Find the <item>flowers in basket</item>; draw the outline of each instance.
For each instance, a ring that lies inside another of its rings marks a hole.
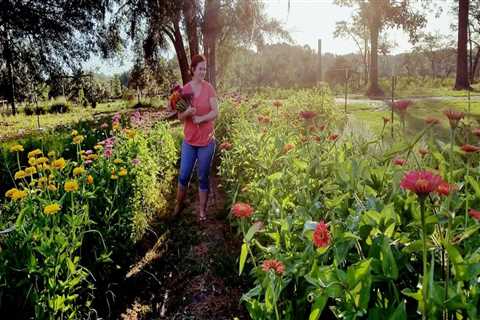
[[[193,93],[185,93],[180,85],[176,84],[171,90],[171,94],[169,98],[169,102],[172,109],[172,110],[176,111],[180,113],[184,112],[190,105],[192,101],[193,97]]]

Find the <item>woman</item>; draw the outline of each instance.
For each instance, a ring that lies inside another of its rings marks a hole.
[[[207,217],[206,214],[206,209],[209,187],[209,177],[211,164],[215,151],[216,142],[214,136],[214,121],[218,115],[218,108],[215,90],[208,82],[204,80],[206,73],[206,59],[201,55],[197,55],[192,58],[191,67],[192,80],[183,87],[184,93],[193,93],[193,97],[191,105],[182,113],[178,113],[178,119],[184,123],[184,139],[182,143],[180,171],[174,215],[177,215],[181,211],[192,171],[196,162],[198,162],[199,188],[199,205],[198,217],[199,221],[205,221]]]

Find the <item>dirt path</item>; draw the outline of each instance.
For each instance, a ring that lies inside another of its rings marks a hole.
[[[139,256],[137,262],[125,276],[122,286],[123,297],[117,295],[111,318],[116,319],[231,319],[248,319],[246,312],[239,302],[241,296],[247,287],[244,279],[237,277],[238,264],[237,259],[241,243],[230,228],[226,217],[225,196],[218,187],[219,178],[214,176],[211,182],[211,193],[208,204],[208,222],[198,223],[195,215],[198,204],[198,197],[195,190],[195,183],[190,188],[186,208],[180,216],[165,227],[165,222],[160,222],[153,228],[160,233],[142,242],[144,254]]]

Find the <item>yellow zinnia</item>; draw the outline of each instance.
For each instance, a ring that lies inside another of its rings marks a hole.
[[[29,158],[28,162],[30,166],[34,166],[36,163],[36,158],[34,157],[30,157],[32,158]]]
[[[49,184],[48,186],[48,190],[54,192],[52,191],[56,191],[58,190],[56,186],[53,184]]]
[[[19,144],[16,144],[14,145],[10,148],[11,153],[12,152],[20,152],[24,151],[24,150],[23,146]]]
[[[112,161],[116,164],[119,164],[123,162],[121,159],[116,159]]]
[[[24,190],[15,190],[17,191],[13,192],[11,196],[12,200],[18,200],[23,198],[27,196],[27,192]]]
[[[70,192],[77,191],[79,187],[78,182],[75,180],[67,180],[64,185],[64,187],[65,191]]]
[[[84,138],[84,136],[80,135],[76,136],[73,139],[73,143],[76,144],[81,144],[83,142]]]
[[[16,172],[14,177],[15,179],[16,180],[24,178],[27,176],[26,172],[22,170]]]
[[[48,162],[48,158],[46,157],[41,157],[37,159],[35,163],[36,165],[43,164]]]
[[[112,125],[112,129],[115,130],[119,130],[120,129],[120,125],[117,121],[117,123],[115,123]]]
[[[88,175],[87,178],[87,183],[91,185],[92,183],[93,185],[94,179],[92,175]]]
[[[73,175],[76,176],[83,174],[85,171],[84,167],[77,167],[73,169]]]
[[[124,168],[121,168],[121,169],[118,174],[119,176],[123,176],[127,175],[128,171]]]
[[[78,135],[78,131],[77,130],[73,130],[71,133],[72,136],[77,136]]]
[[[28,158],[36,157],[36,156],[44,154],[43,153],[40,149],[36,149],[34,150],[29,152],[28,154]]]
[[[37,173],[37,169],[36,168],[32,166],[33,167],[29,167],[25,169],[26,174],[30,176],[36,173]]]
[[[61,206],[59,204],[55,203],[48,205],[44,207],[44,213],[48,215],[52,215],[60,211],[61,210]]]
[[[98,155],[96,154],[91,154],[87,156],[86,159],[89,160],[94,160],[98,159]]]
[[[16,188],[11,188],[13,189],[9,189],[5,194],[5,197],[10,198],[12,197],[14,193],[20,191]]]
[[[118,176],[114,174],[112,174],[111,177],[112,180],[117,180],[118,178]]]
[[[38,186],[41,187],[45,186],[48,182],[48,181],[47,177],[40,177],[38,180]]]
[[[65,167],[66,163],[67,162],[63,159],[65,158],[61,158],[54,160],[52,163],[52,167],[58,169],[63,169]]]
[[[56,152],[54,151],[50,151],[49,153],[48,151],[48,156],[53,158],[54,156],[55,158]]]

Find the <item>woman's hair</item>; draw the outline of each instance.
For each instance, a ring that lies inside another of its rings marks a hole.
[[[199,63],[204,62],[206,62],[206,60],[204,56],[199,54],[195,55],[194,55],[191,60],[191,65],[190,70],[192,76],[194,72],[194,71]]]

